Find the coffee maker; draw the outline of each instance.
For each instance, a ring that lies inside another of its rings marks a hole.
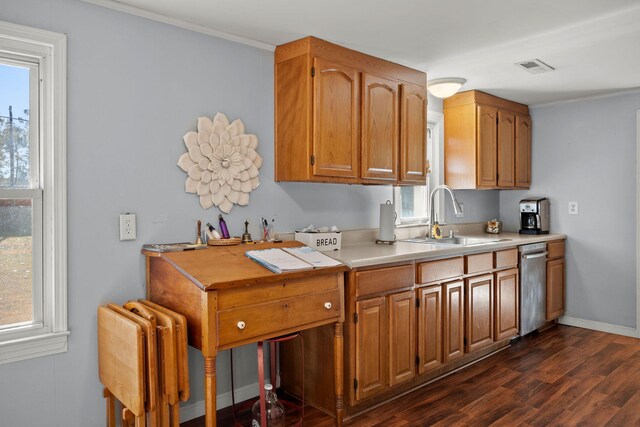
[[[548,198],[528,198],[520,201],[519,205],[520,215],[520,234],[549,234],[549,210],[550,206]]]

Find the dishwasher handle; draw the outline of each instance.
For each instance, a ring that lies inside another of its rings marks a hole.
[[[546,251],[544,252],[542,252],[530,254],[523,254],[522,257],[524,259],[533,259],[543,257],[547,257],[545,256],[549,253]]]

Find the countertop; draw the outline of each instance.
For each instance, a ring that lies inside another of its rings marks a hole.
[[[508,240],[471,246],[449,246],[407,242],[399,241],[392,245],[371,243],[366,243],[343,245],[342,250],[324,253],[342,262],[351,268],[361,267],[398,262],[416,260],[429,260],[490,251],[510,248],[526,244],[566,239],[566,235],[562,234],[530,235],[524,235],[516,233],[503,232],[497,235],[481,234],[463,234],[467,237],[493,237]]]

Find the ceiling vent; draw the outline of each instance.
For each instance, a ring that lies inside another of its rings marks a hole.
[[[538,74],[553,71],[556,69],[546,64],[538,59],[532,59],[513,64],[519,67],[532,74]]]

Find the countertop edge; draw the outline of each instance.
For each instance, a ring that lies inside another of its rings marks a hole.
[[[515,233],[504,233],[500,235],[511,240],[472,246],[466,246],[454,247],[450,246],[444,247],[420,243],[399,242],[395,244],[412,245],[412,250],[405,253],[396,246],[395,253],[360,258],[353,255],[346,256],[345,252],[370,251],[372,247],[381,247],[374,243],[367,243],[344,246],[341,250],[326,254],[342,262],[350,268],[359,268],[400,262],[417,261],[426,261],[492,251],[512,248],[527,244],[568,239],[565,234],[558,233],[539,235],[523,235]],[[415,250],[423,246],[425,250]],[[482,236],[487,238],[487,233]],[[473,234],[468,237],[475,237]],[[380,252],[384,252],[383,248]]]

